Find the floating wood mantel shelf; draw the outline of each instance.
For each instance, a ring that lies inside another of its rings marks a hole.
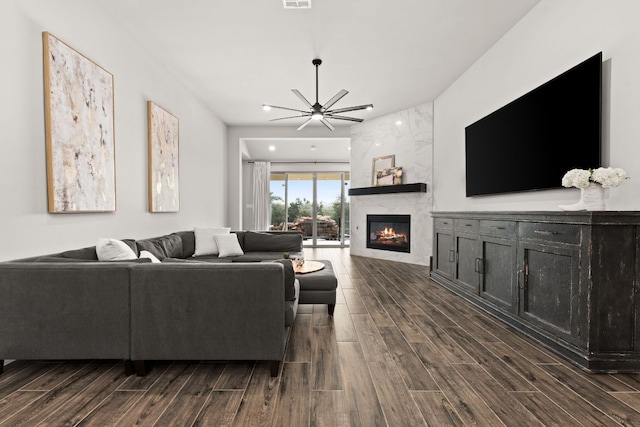
[[[402,193],[419,192],[427,193],[427,183],[412,183],[410,184],[405,184],[384,186],[352,188],[348,191],[349,196],[384,194]]]

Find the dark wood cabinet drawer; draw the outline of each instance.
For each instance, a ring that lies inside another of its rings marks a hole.
[[[581,226],[572,224],[534,223],[536,222],[519,222],[519,232],[520,238],[527,239],[531,239],[571,244],[580,244],[581,240]]]
[[[473,219],[454,219],[454,229],[458,231],[465,232],[474,232],[474,233],[479,231],[479,220]]]
[[[480,220],[480,233],[484,235],[496,237],[515,239],[516,237],[516,222],[514,221]]]
[[[440,218],[436,217],[438,218],[434,218],[434,228],[439,229],[446,229],[450,230],[453,229],[453,219],[451,218]]]

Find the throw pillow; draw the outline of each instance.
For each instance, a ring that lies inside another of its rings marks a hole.
[[[152,253],[148,251],[144,250],[143,249],[140,253],[140,259],[146,258],[150,260],[151,260],[152,263],[160,263],[161,261]]]
[[[218,255],[218,248],[214,238],[215,235],[225,234],[229,234],[230,228],[221,227],[215,228],[201,228],[198,227],[194,228],[195,240],[195,251],[193,256],[208,255]]]
[[[239,243],[237,235],[234,233],[230,234],[222,234],[214,236],[219,252],[219,258],[226,257],[243,255],[244,253]]]
[[[107,238],[99,238],[96,247],[96,251],[98,260],[103,261],[132,260],[134,260],[138,258],[133,250],[127,244],[120,240]]]

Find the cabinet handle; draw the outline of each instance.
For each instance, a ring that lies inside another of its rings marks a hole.
[[[442,224],[446,225],[450,223],[448,221],[444,221],[443,220]]]
[[[523,270],[517,270],[517,285],[519,289],[523,289],[524,287],[522,277]]]
[[[493,226],[490,228],[494,228],[500,230],[505,230],[506,228],[502,226]]]
[[[454,250],[449,250],[449,262],[455,262],[455,254]]]
[[[474,225],[472,224],[465,224],[466,227],[471,227]]]
[[[542,235],[546,235],[550,236],[551,235],[555,235],[559,233],[554,231],[538,230],[534,230],[534,233]]]
[[[483,259],[481,258],[476,258],[475,261],[475,267],[474,271],[478,273],[483,273],[483,267],[482,262],[483,264]]]

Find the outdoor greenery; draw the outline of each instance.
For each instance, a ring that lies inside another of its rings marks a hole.
[[[298,218],[305,217],[312,217],[312,200],[296,198],[295,201],[289,203],[288,210],[288,223],[294,223]],[[271,225],[278,226],[284,222],[285,208],[284,201],[282,198],[271,193]],[[339,195],[333,203],[327,207],[321,201],[318,205],[316,213],[320,216],[328,216],[333,219],[336,223],[340,224],[341,206]],[[348,224],[349,212],[349,203],[347,202],[345,206],[345,214]]]

